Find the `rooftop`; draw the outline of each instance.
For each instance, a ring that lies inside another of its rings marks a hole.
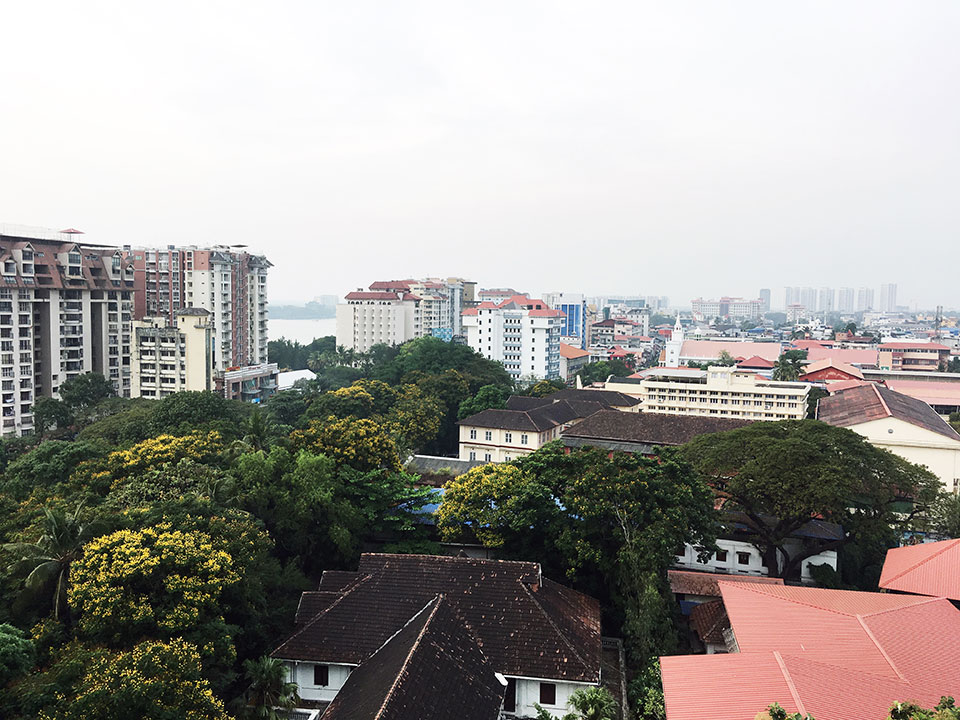
[[[750,421],[730,418],[645,412],[636,413],[613,410],[603,410],[588,417],[565,431],[564,437],[588,440],[622,442],[672,446],[681,445],[700,435],[730,430],[750,425]]]
[[[892,417],[959,442],[960,436],[937,412],[925,402],[894,391],[875,383],[850,388],[821,399],[818,404],[817,415],[818,419],[835,426],[848,427],[876,420]]]
[[[927,543],[890,549],[887,553],[879,584],[880,588],[901,592],[936,597],[944,597],[960,602],[960,538],[938,542]]]

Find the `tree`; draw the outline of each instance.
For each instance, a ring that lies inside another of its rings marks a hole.
[[[101,720],[126,720],[131,717],[146,720],[229,720],[221,701],[214,697],[209,682],[203,678],[199,652],[194,645],[179,638],[167,642],[147,641],[135,646],[132,650],[95,656],[78,683],[74,696],[56,704],[50,713],[41,717],[50,720],[85,720],[92,717]]]
[[[277,710],[289,710],[296,707],[299,701],[297,682],[287,682],[286,677],[287,671],[283,661],[267,656],[257,659],[253,659],[243,662],[248,686],[244,694],[246,716],[261,720],[278,720],[279,716]]]
[[[229,666],[234,656],[231,634],[222,617],[221,599],[225,589],[241,580],[240,571],[229,554],[215,546],[209,535],[201,532],[175,530],[167,523],[137,531],[120,530],[87,543],[82,557],[74,563],[69,599],[78,612],[80,634],[93,640],[119,646],[142,637],[165,639],[180,637],[197,641],[202,650],[215,664]]]
[[[953,373],[960,373],[960,357],[952,357],[946,364],[945,371]]]
[[[488,409],[494,408],[498,409],[506,407],[507,393],[503,388],[495,385],[487,385],[480,388],[472,398],[468,398],[462,401],[459,406],[458,417],[460,420]]]
[[[322,454],[332,459],[339,465],[346,465],[361,470],[381,469],[400,470],[400,459],[398,449],[388,427],[368,419],[339,419],[330,415],[325,421],[315,420],[304,430],[294,431],[291,435],[292,446],[296,449],[304,449],[315,454]]]
[[[777,703],[773,703],[767,710],[757,714],[755,720],[815,720],[812,716],[799,713],[789,714]]]
[[[562,720],[617,720],[619,713],[617,701],[609,691],[602,687],[589,687],[574,691],[569,698],[567,704],[573,711],[564,714]],[[538,704],[534,703],[537,713],[537,720],[553,720],[553,716]]]
[[[654,658],[643,666],[627,687],[631,706],[637,720],[666,720],[661,674],[659,658]]]
[[[931,518],[932,529],[939,535],[948,538],[960,538],[960,495],[945,492],[941,494],[934,505]]]
[[[112,383],[99,373],[90,372],[82,374],[61,383],[58,390],[61,400],[71,409],[77,411],[85,411],[95,406],[104,400],[116,394]]]
[[[586,385],[596,382],[601,382],[606,381],[608,377],[612,376],[619,377],[625,377],[630,375],[631,371],[623,361],[618,359],[605,360],[585,365],[578,373],[583,384]]]
[[[54,428],[63,430],[73,424],[73,414],[69,406],[62,401],[49,397],[38,397],[35,402],[33,408],[35,429],[38,436],[43,437],[47,431]]]
[[[1,483],[3,490],[18,498],[27,497],[33,490],[50,488],[59,483],[64,481],[83,463],[103,457],[106,451],[101,445],[80,441],[47,440],[12,462],[7,467],[5,480]]]
[[[818,404],[819,400],[829,396],[829,392],[823,388],[817,387],[811,387],[810,391],[808,395],[806,414],[805,417],[808,419],[816,419]]]
[[[2,688],[12,680],[27,673],[33,666],[35,658],[35,650],[33,642],[22,630],[3,622],[0,626],[0,688]]]
[[[16,576],[25,576],[24,585],[28,591],[49,598],[54,618],[69,618],[69,599],[68,590],[72,566],[80,555],[84,543],[95,535],[97,530],[96,524],[88,524],[81,519],[79,509],[71,513],[60,509],[44,508],[43,535],[34,543],[8,543],[2,547],[16,559],[8,568],[8,572]]]
[[[942,696],[940,702],[932,709],[926,709],[913,703],[896,703],[892,706],[887,720],[960,720],[960,708],[956,707],[954,698],[949,696]]]
[[[893,526],[902,528],[927,511],[939,492],[940,482],[930,471],[874,446],[855,432],[812,420],[755,423],[732,431],[699,436],[682,448],[682,452],[719,496],[726,510],[735,511],[750,530],[753,543],[761,553],[772,577],[792,577],[804,559],[828,550],[837,550],[853,540],[888,533]],[[846,531],[841,537],[821,540],[806,538],[799,550],[788,551],[785,543],[814,518],[838,524]]]
[[[225,399],[222,395],[209,391],[184,391],[169,395],[157,403],[152,418],[152,431],[156,434],[166,433],[175,434],[184,434],[203,429],[215,429],[226,435],[236,436],[237,429],[249,413],[253,411],[253,407],[238,401]]]
[[[781,381],[796,381],[802,372],[803,366],[803,362],[807,356],[807,351],[803,350],[788,350],[780,355],[775,364],[773,371],[773,379]]]

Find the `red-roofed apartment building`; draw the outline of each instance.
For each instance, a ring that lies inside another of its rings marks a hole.
[[[893,342],[879,345],[878,364],[880,370],[927,371],[936,371],[944,366],[949,359],[950,349],[943,345],[927,342]]]
[[[943,696],[960,694],[960,656],[954,647],[960,634],[960,612],[947,599],[752,583],[719,581],[723,610],[703,611],[703,626],[720,624],[727,654],[662,657],[661,663],[667,720],[750,720],[775,701],[789,712],[808,713],[819,720],[882,720],[896,701],[911,701],[932,707]]]

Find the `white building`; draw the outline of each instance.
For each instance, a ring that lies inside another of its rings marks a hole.
[[[376,344],[398,345],[423,335],[420,311],[420,298],[407,292],[358,290],[347,294],[344,303],[337,305],[337,316],[336,331],[337,345],[360,352],[367,352]]]
[[[211,328],[208,311],[200,309],[188,309],[177,312],[177,325],[169,325],[165,317],[144,319],[134,322],[130,396],[158,399],[180,391],[201,391],[213,389],[214,364]]]
[[[468,345],[486,358],[501,362],[515,381],[524,378],[544,378],[551,379],[560,377],[560,335],[563,312],[551,309],[542,299],[532,299],[525,295],[515,295],[497,304],[483,301],[478,307],[465,310],[461,316]]]

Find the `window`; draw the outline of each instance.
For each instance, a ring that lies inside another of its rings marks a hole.
[[[504,694],[503,709],[506,712],[514,712],[516,709],[516,679],[512,678],[507,678],[507,686]]]
[[[521,444],[525,444],[524,445],[528,444],[528,435],[526,434],[521,434]]]
[[[485,431],[484,436],[485,434],[485,440],[488,441],[492,441],[492,431]]]
[[[314,685],[324,687],[328,686],[329,682],[329,667],[326,665],[314,665]]]
[[[505,436],[505,442],[509,443],[512,442],[512,433],[506,431]]]
[[[541,682],[539,685],[539,703],[542,705],[556,705],[556,685],[553,683],[547,683]]]
[[[750,552],[737,552],[737,563],[740,565],[750,565]]]
[[[469,454],[469,460],[471,461],[475,461],[476,459],[476,453],[475,451],[471,451]]]
[[[474,428],[469,431],[469,435],[470,439],[475,440],[477,436],[477,432]]]
[[[716,553],[716,562],[726,562],[728,558],[728,552],[725,550],[718,550]]]
[[[491,462],[492,458],[490,453],[485,453],[484,460],[487,462]]]

